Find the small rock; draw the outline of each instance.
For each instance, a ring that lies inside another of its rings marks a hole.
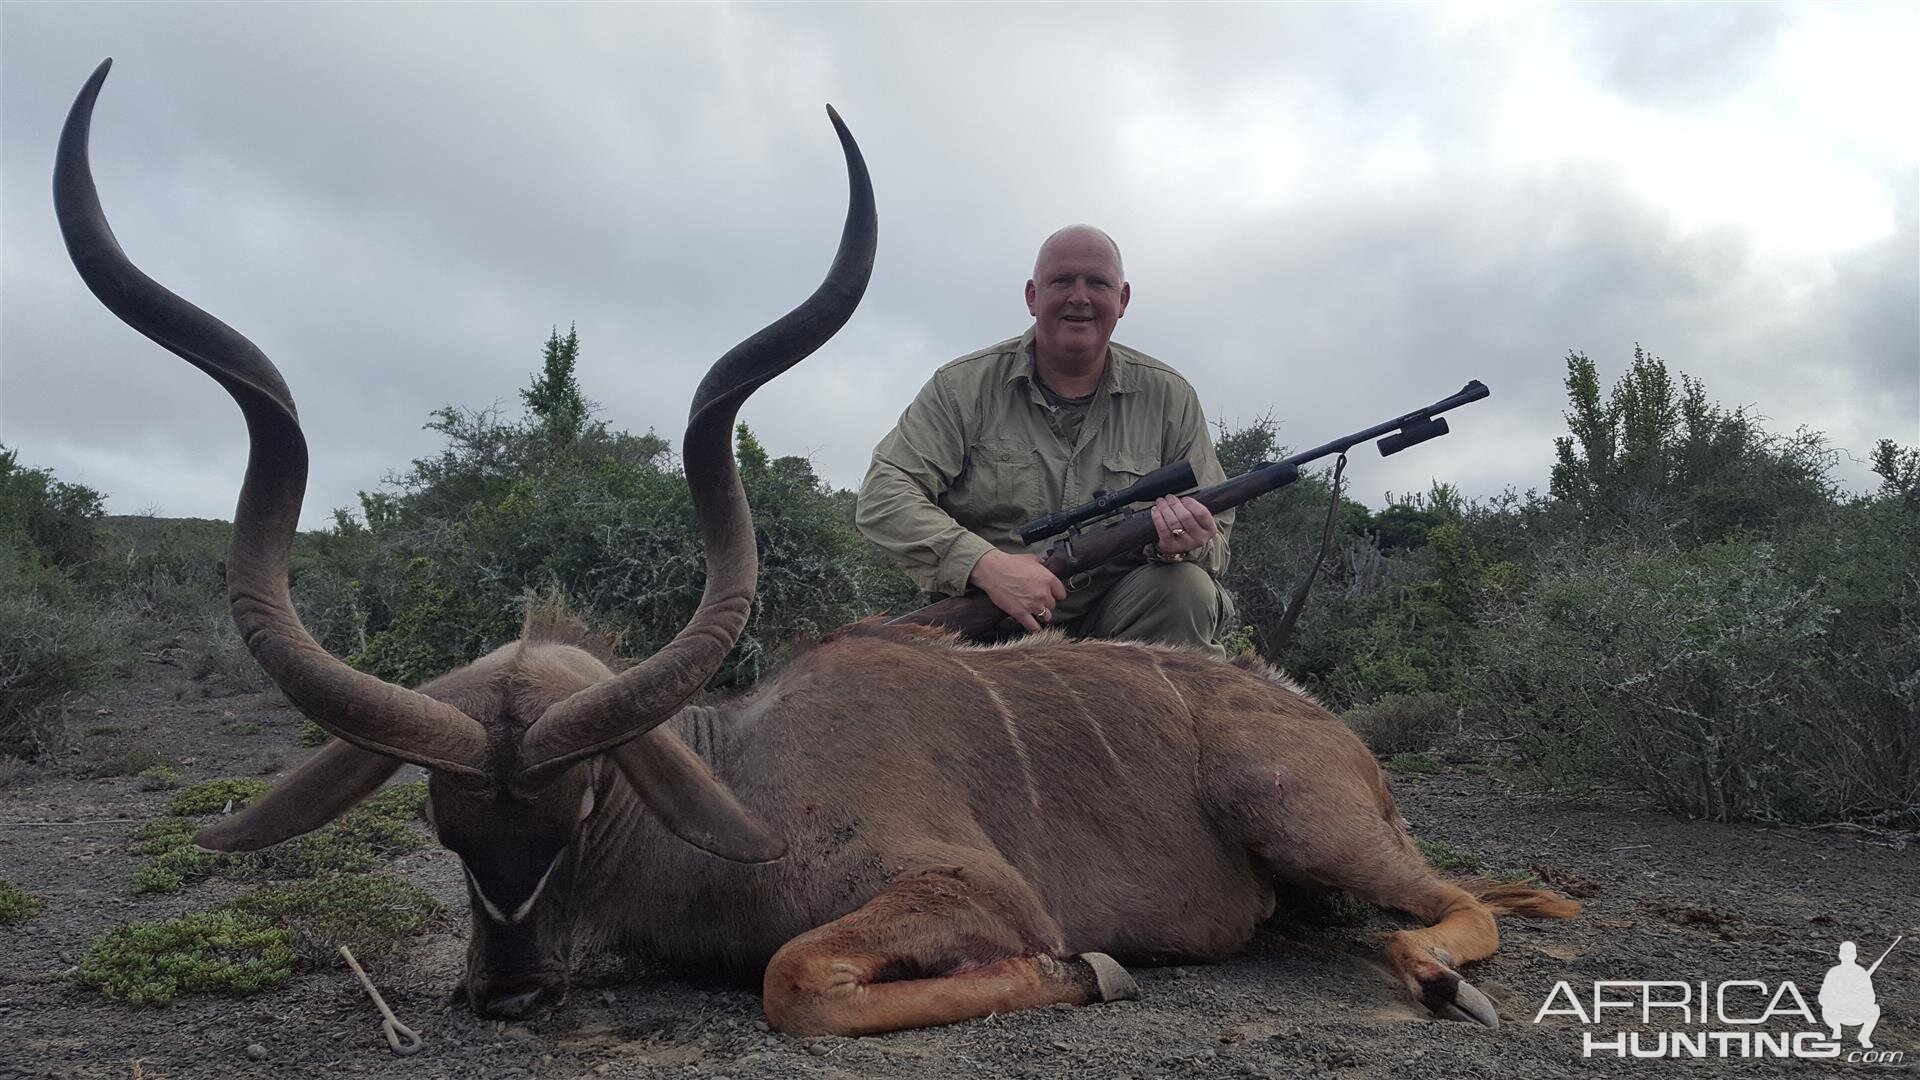
[[[94,715],[103,717],[113,715],[113,711],[110,707],[104,707],[97,708]]]
[[[597,1075],[604,1075],[608,1073],[611,1067],[609,1062],[601,1062],[592,1067],[592,1072]]]
[[[612,1005],[615,1000],[615,995],[609,991],[603,991],[600,995],[601,1003],[607,1005]]]
[[[1050,1045],[1054,1049],[1061,1052],[1068,1052],[1072,1049],[1069,1044],[1062,1040],[1053,1040]]]
[[[822,1042],[809,1043],[806,1049],[807,1053],[813,1056],[820,1057],[827,1056],[831,1051],[830,1047],[826,1044]]]
[[[257,1043],[251,1043],[245,1049],[245,1053],[248,1058],[255,1061],[261,1061],[267,1058],[268,1052],[264,1045]]]
[[[757,1019],[752,1022],[752,1027],[759,1032],[765,1033],[770,1031],[770,1025],[765,1019]]]

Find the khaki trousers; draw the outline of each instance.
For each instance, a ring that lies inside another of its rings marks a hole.
[[[1194,563],[1148,563],[1131,567],[1103,567],[1077,589],[1070,585],[1068,597],[1056,606],[1051,624],[1067,631],[1073,637],[1139,641],[1197,647],[1220,659],[1227,657],[1219,639],[1231,628],[1236,611],[1229,595],[1204,569]]]

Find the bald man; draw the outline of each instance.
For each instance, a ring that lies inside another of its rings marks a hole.
[[[1153,357],[1110,341],[1131,297],[1118,246],[1103,230],[1080,224],[1057,231],[1042,244],[1024,294],[1034,324],[1025,334],[948,363],[936,372],[875,451],[858,499],[856,525],[926,591],[939,597],[977,588],[1030,633],[1050,624],[1075,635],[1192,646],[1223,657],[1219,640],[1233,616],[1230,601],[1217,581],[1226,568],[1230,512],[1216,516],[1191,497],[1165,497],[1152,507],[1158,540],[1136,555],[1101,567],[1070,588],[1052,575],[1016,535],[1019,526],[1039,516],[1090,500],[1096,490],[1119,490],[1166,463],[1190,459],[1202,487],[1225,480],[1197,396],[1183,377]]]

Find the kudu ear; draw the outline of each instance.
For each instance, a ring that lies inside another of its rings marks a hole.
[[[215,851],[232,852],[258,850],[317,829],[338,818],[381,787],[405,762],[368,751],[337,739],[277,784],[255,804],[198,832],[192,840],[197,846]]]
[[[663,728],[658,728],[606,751],[647,808],[674,834],[688,843],[721,858],[740,863],[765,863],[784,857],[787,845],[752,815],[677,736]]]

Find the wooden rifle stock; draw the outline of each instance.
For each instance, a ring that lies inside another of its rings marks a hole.
[[[1216,514],[1298,480],[1300,466],[1317,459],[1344,453],[1359,443],[1381,436],[1382,457],[1448,432],[1446,422],[1436,418],[1440,412],[1488,397],[1489,389],[1476,379],[1458,393],[1429,406],[1278,461],[1266,463],[1221,483],[1194,491],[1190,495]],[[1137,552],[1158,538],[1149,509],[1120,513],[1071,532],[1056,542],[1042,560],[1047,569],[1070,586],[1077,575],[1130,552]],[[888,625],[924,625],[945,627],[972,641],[994,638],[1003,623],[1015,625],[984,593],[968,592],[887,620]]]

